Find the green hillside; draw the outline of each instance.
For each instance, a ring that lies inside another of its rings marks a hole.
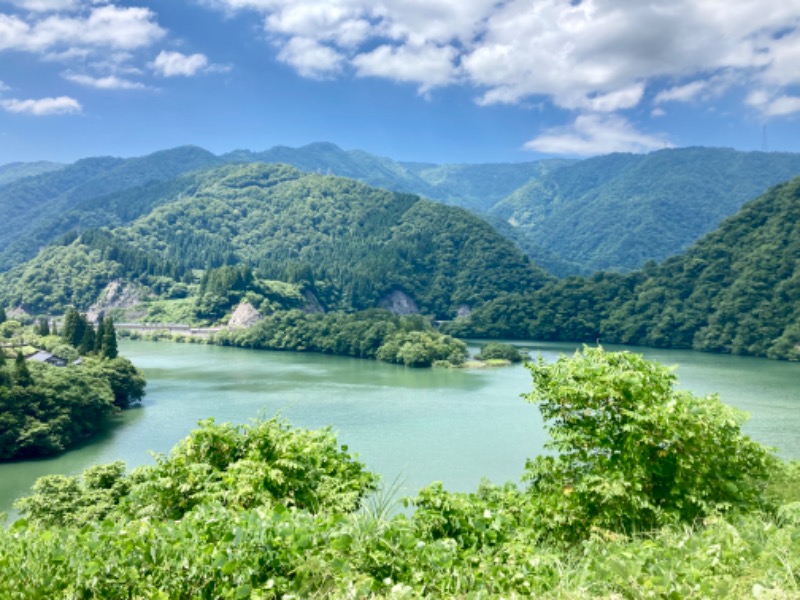
[[[603,270],[629,271],[641,267],[649,260],[662,260],[683,250],[705,234],[715,229],[724,218],[733,214],[747,201],[757,196],[770,186],[800,175],[800,154],[741,152],[728,149],[687,148],[660,151],[645,155],[615,154],[588,159],[544,175],[523,186],[493,208],[491,214],[508,221],[537,244],[568,262],[578,265],[573,274]]]
[[[569,160],[551,160],[519,163],[451,164],[442,165],[426,163],[400,162],[388,158],[376,156],[360,150],[346,151],[331,143],[317,142],[298,148],[277,146],[263,152],[253,152],[240,150],[221,156],[224,160],[232,162],[257,162],[289,164],[307,172],[336,175],[359,180],[374,186],[396,191],[412,193],[438,201],[468,209],[478,213],[486,213],[499,201],[527,182],[574,162]]]
[[[72,303],[85,309],[111,279],[136,279],[156,290],[156,295],[173,295],[185,279],[191,284],[193,271],[237,263],[251,267],[260,279],[303,282],[328,309],[370,309],[396,290],[408,295],[424,313],[450,319],[461,306],[475,307],[503,293],[541,286],[549,277],[483,221],[465,211],[404,194],[377,189],[352,180],[303,172],[284,165],[227,165],[183,180],[194,183],[168,199],[164,188],[153,198],[139,197],[139,210],[151,203],[158,206],[132,224],[106,233],[87,232],[76,239],[74,235],[44,249],[33,261],[17,266],[0,278],[0,302],[36,313],[57,311]]]
[[[0,187],[17,180],[50,172],[62,169],[65,165],[58,163],[43,161],[38,161],[34,162],[20,162],[12,163],[0,166]]]
[[[800,154],[741,152],[728,149],[692,148],[660,151],[645,155],[613,154],[581,161],[551,160],[517,163],[442,165],[397,161],[358,150],[344,150],[333,144],[320,142],[297,148],[278,146],[262,152],[238,150],[218,157],[197,147],[182,147],[132,159],[90,158],[48,173],[21,178],[0,186],[0,211],[9,216],[0,224],[0,272],[34,257],[37,251],[65,233],[99,227],[121,227],[182,194],[191,196],[205,181],[204,172],[226,164],[287,164],[317,176],[336,175],[393,191],[411,193],[449,205],[465,208],[481,216],[537,263],[556,276],[587,275],[600,270],[627,272],[641,267],[649,260],[659,261],[683,251],[766,188],[800,174]]]
[[[628,275],[601,273],[588,278],[570,278],[551,282],[535,292],[501,297],[481,307],[470,318],[455,325],[452,331],[459,334],[613,343],[679,348],[799,360],[800,354],[800,177],[775,187],[761,197],[747,204],[734,216],[682,254]]]
[[[124,159],[105,157],[85,159],[56,171],[15,181],[0,188],[0,211],[5,217],[0,223],[0,270],[4,270],[33,256],[39,248],[81,221],[67,219],[68,227],[54,227],[54,222],[65,219],[65,215],[83,203],[118,192],[157,182],[167,181],[187,172],[210,167],[222,162],[212,154],[197,147],[182,147],[132,159]]]

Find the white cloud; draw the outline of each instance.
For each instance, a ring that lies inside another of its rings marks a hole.
[[[644,93],[645,86],[640,82],[630,86],[605,94],[598,95],[585,100],[580,103],[583,107],[600,112],[613,112],[634,107],[639,104]]]
[[[20,100],[16,99],[0,100],[0,106],[8,112],[20,114],[25,114],[37,116],[55,115],[80,113],[82,110],[81,104],[76,100],[72,98],[64,96],[49,98]]]
[[[654,104],[659,104],[667,102],[685,102],[690,101],[698,96],[708,88],[710,82],[703,80],[698,80],[687,84],[666,89],[658,93],[654,99]]]
[[[74,83],[88,87],[105,90],[143,90],[148,88],[145,84],[127,79],[111,75],[103,77],[95,77],[88,75],[67,72],[61,75],[66,79]]]
[[[524,148],[548,154],[556,154],[586,156],[616,152],[645,152],[669,146],[664,139],[639,132],[626,120],[614,115],[583,114],[578,116],[572,125],[547,129],[543,134],[525,144]]]
[[[800,97],[783,95],[776,98],[769,103],[765,111],[768,116],[782,116],[800,112]]]
[[[278,56],[279,60],[295,68],[302,76],[317,79],[329,78],[339,72],[344,58],[339,52],[312,39],[296,37],[290,40],[283,46]]]
[[[657,107],[651,111],[651,116],[655,118],[663,117],[667,114],[666,111],[661,108]]]
[[[302,0],[204,0],[227,11],[256,11],[271,39],[279,47],[279,58],[307,77],[331,76],[352,69],[358,74],[414,82],[423,90],[456,83],[477,89],[479,104],[520,103],[539,98],[571,110],[611,113],[636,107],[646,100],[645,89],[654,90],[658,103],[709,100],[735,85],[773,86],[781,89],[800,83],[800,7],[797,0],[740,0],[724,3],[720,0],[584,0],[580,2],[560,0]],[[675,81],[671,89],[657,92],[663,81]]]
[[[457,54],[453,47],[438,47],[429,44],[417,47],[410,46],[396,47],[385,45],[380,46],[371,52],[358,55],[354,58],[353,62],[359,76],[385,77],[396,81],[416,83],[420,84],[420,92],[425,93],[434,87],[451,83],[454,78],[453,62]]]
[[[166,33],[155,21],[155,14],[149,8],[133,7],[126,8],[110,5],[93,8],[86,16],[73,16],[51,15],[30,23],[22,18],[14,15],[0,14],[0,50],[16,50],[40,53],[74,51],[84,48],[97,48],[121,50],[132,50],[150,46],[162,38]]]
[[[800,112],[800,97],[787,95],[775,95],[762,89],[751,92],[746,99],[746,103],[760,111],[765,117],[776,117],[785,116]]]
[[[78,0],[11,0],[11,3],[26,10],[37,12],[46,12],[72,10],[76,9],[79,5]]]
[[[152,69],[160,75],[166,77],[182,76],[189,77],[207,69],[209,65],[207,57],[203,54],[199,53],[188,55],[172,51],[161,51],[155,59],[150,65]]]
[[[7,91],[10,91],[11,89],[9,86],[2,81],[0,79],[0,93]]]

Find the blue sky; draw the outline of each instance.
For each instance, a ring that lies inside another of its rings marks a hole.
[[[549,156],[587,156],[615,151],[644,152],[672,146],[723,146],[760,151],[765,128],[769,151],[800,151],[800,0],[9,0],[0,0],[0,163],[46,159],[65,162],[96,155],[133,156],[183,144],[196,144],[215,152],[327,141],[398,159],[438,162],[489,162],[533,160]]]

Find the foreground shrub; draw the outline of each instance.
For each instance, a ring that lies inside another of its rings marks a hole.
[[[588,347],[571,358],[563,356],[552,365],[542,361],[528,365],[534,380],[534,391],[525,397],[538,405],[551,438],[546,447],[558,453],[530,460],[526,468],[531,492],[538,496],[552,534],[569,539],[585,537],[593,527],[622,532],[649,530],[669,523],[690,522],[701,517],[734,509],[759,507],[774,460],[768,450],[741,433],[740,427],[745,419],[743,413],[721,403],[717,396],[697,397],[688,392],[674,390],[675,378],[670,369],[628,352],[609,353]]]
[[[33,488],[34,494],[18,501],[15,506],[32,521],[47,525],[80,525],[108,517],[178,519],[199,505],[213,503],[237,509],[280,506],[319,512],[349,512],[358,507],[362,498],[376,487],[378,478],[348,453],[346,447],[339,447],[330,429],[312,430],[292,428],[280,420],[272,419],[247,426],[237,426],[206,420],[166,456],[156,455],[157,465],[140,467],[126,475],[121,463],[87,469],[81,477],[51,476],[40,478]]]

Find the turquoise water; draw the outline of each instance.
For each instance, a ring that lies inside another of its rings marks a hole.
[[[345,444],[389,483],[397,478],[402,482],[400,495],[410,495],[432,481],[441,480],[449,490],[473,490],[484,476],[497,483],[520,478],[526,459],[542,451],[544,435],[538,411],[519,397],[530,390],[530,373],[522,366],[478,370],[412,369],[372,361],[311,354],[269,352],[199,345],[124,341],[120,350],[145,372],[149,392],[142,406],[122,413],[108,432],[75,450],[50,459],[0,465],[0,511],[9,511],[14,498],[26,493],[37,477],[50,473],[75,474],[93,464],[122,460],[132,467],[153,461],[148,451],[166,452],[202,419],[212,417],[220,421],[245,422],[254,417],[280,414],[299,427],[331,426]],[[776,447],[780,455],[800,459],[800,364],[681,351],[635,349],[660,362],[679,365],[677,372],[682,386],[697,393],[719,392],[724,401],[752,413],[746,431],[759,441]],[[572,353],[575,345],[530,343],[526,346],[550,360],[562,352]]]

